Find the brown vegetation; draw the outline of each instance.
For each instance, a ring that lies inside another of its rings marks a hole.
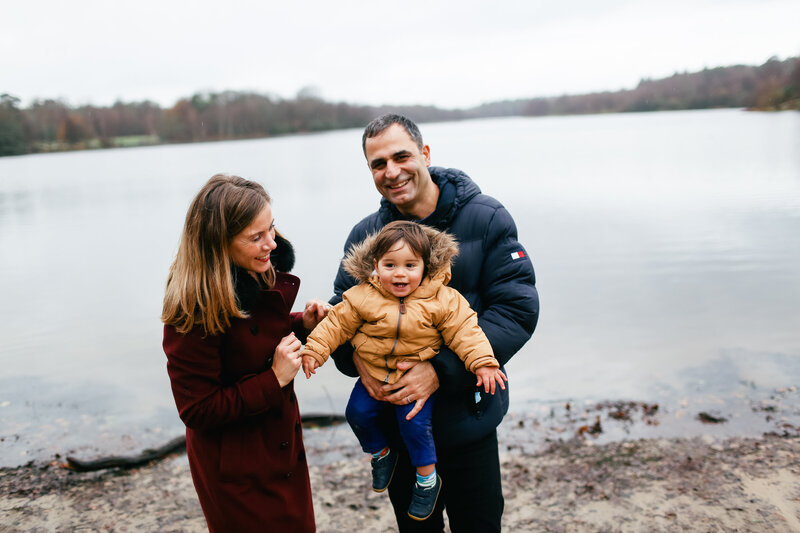
[[[116,103],[109,107],[84,106],[73,108],[58,100],[38,100],[25,109],[20,109],[20,99],[7,94],[0,95],[0,156],[55,150],[107,147],[159,142],[170,143],[265,137],[284,134],[361,127],[378,114],[389,111],[403,113],[420,122],[503,116],[531,116],[719,108],[743,108],[769,110],[800,109],[800,57],[780,61],[774,57],[760,66],[736,66],[713,68],[694,73],[677,73],[668,78],[657,80],[644,79],[632,90],[495,102],[468,109],[450,110],[427,106],[386,106],[376,107],[327,102],[302,89],[294,100],[262,94],[230,91],[195,95],[181,99],[167,110],[152,102]]]

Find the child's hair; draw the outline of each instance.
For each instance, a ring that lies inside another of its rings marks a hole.
[[[402,240],[418,255],[422,258],[426,274],[430,265],[431,244],[427,234],[419,224],[408,221],[393,221],[383,227],[376,237],[370,254],[375,261],[379,261],[396,243]]]

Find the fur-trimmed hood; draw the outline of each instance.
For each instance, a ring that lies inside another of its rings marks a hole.
[[[377,273],[373,272],[374,258],[369,251],[373,248],[377,233],[367,236],[364,241],[351,247],[342,264],[359,283],[345,291],[342,299],[309,335],[303,353],[315,359],[321,366],[338,347],[349,340],[356,354],[366,365],[367,372],[374,378],[385,383],[394,384],[404,373],[396,364],[401,361],[427,361],[436,356],[444,344],[451,349],[471,372],[482,366],[499,367],[490,343],[478,324],[477,313],[470,307],[469,303],[456,289],[446,286],[450,279],[452,259],[458,254],[458,244],[453,236],[420,224],[431,243],[431,256],[427,266],[428,271],[417,288],[405,297],[399,298],[382,287]]]
[[[430,260],[426,266],[426,277],[435,278],[443,276],[443,284],[448,284],[450,277],[450,269],[452,261],[458,254],[458,244],[454,237],[448,233],[442,232],[420,223],[420,225],[430,240],[431,246]],[[375,257],[370,253],[378,234],[377,232],[367,236],[362,242],[351,246],[342,263],[345,270],[360,283],[368,282],[374,273],[374,263]]]

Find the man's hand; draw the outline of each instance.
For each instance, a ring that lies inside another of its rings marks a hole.
[[[353,355],[353,361],[361,379],[362,383],[371,397],[379,401],[385,401],[385,396],[383,388],[383,383],[370,375],[367,369],[367,365],[355,352]]]
[[[412,419],[422,408],[430,397],[439,387],[439,379],[431,363],[427,361],[420,362],[406,361],[400,361],[397,365],[398,369],[405,371],[403,375],[396,383],[383,385],[384,400],[397,405],[406,405],[416,401],[414,408],[406,415],[406,420]]]

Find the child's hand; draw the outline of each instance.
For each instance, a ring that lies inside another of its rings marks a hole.
[[[316,374],[315,370],[319,367],[318,361],[314,358],[308,355],[304,355],[302,358],[302,367],[304,372],[307,379],[309,379],[311,374]]]
[[[496,389],[496,385],[505,391],[505,383],[507,379],[506,375],[498,368],[486,366],[477,369],[475,372],[477,376],[477,386],[483,385],[485,392],[494,394]]]

